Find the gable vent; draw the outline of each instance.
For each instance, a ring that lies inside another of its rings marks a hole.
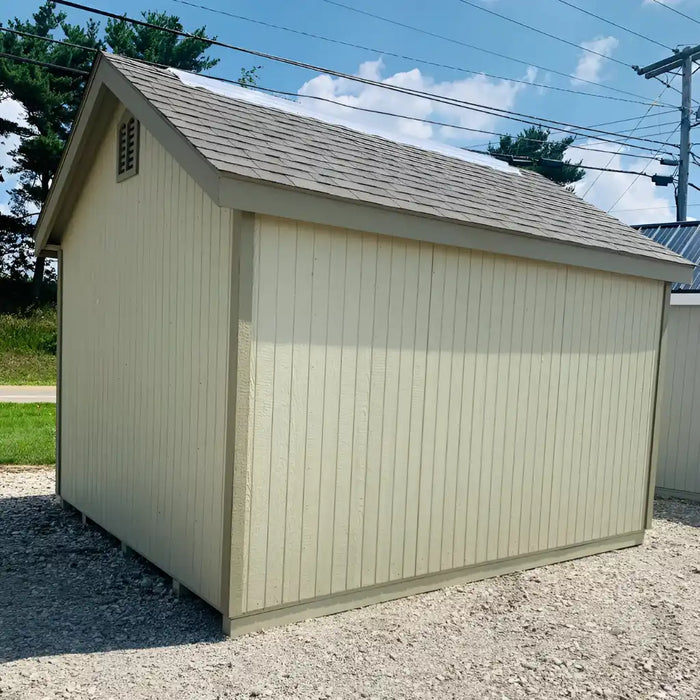
[[[121,120],[118,127],[117,150],[117,182],[137,174],[138,170],[139,140],[139,122],[132,116],[128,115]]]

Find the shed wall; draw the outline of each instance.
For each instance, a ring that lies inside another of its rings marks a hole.
[[[656,486],[663,493],[700,499],[700,306],[681,306],[671,305],[668,310],[668,328],[662,354],[662,379],[657,412],[659,424],[659,447]]]
[[[664,290],[663,283],[265,217],[255,218],[250,367],[251,391],[247,443],[248,481],[245,519],[236,538],[243,543],[240,599],[232,604],[232,613],[244,614],[326,596],[641,531],[644,527],[654,386]]]
[[[227,361],[229,349],[232,212],[219,208],[142,126],[139,174],[118,184],[115,180],[115,120],[101,146],[63,240],[63,324],[60,494],[70,503],[218,608],[221,604],[224,460]]]

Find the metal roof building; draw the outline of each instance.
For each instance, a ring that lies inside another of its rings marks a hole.
[[[696,265],[692,282],[673,284],[668,317],[668,334],[662,350],[662,367],[657,422],[659,433],[658,448],[657,494],[664,496],[675,496],[700,500],[700,388],[700,222],[690,221],[638,226],[639,230],[651,239],[682,255]]]
[[[691,279],[689,262],[541,177],[456,148],[395,134],[383,135],[295,102],[275,99],[213,80],[101,54],[91,77],[80,114],[37,228],[37,249],[60,257],[60,303],[57,491],[67,501],[220,610],[227,630],[236,633],[537,565],[638,544],[649,521],[654,468],[652,431],[667,284]]]

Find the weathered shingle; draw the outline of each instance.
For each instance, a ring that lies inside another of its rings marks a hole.
[[[338,198],[370,203],[462,223],[501,229],[529,236],[572,243],[584,247],[603,249],[645,258],[684,262],[680,256],[537,174],[526,171],[511,173],[292,113],[220,95],[206,89],[188,86],[171,72],[138,62],[110,55],[106,58],[220,171],[228,175],[267,182]]]

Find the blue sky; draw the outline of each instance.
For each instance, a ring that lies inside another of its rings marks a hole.
[[[220,40],[344,71],[511,110],[582,125],[643,116],[654,98],[677,107],[681,95],[657,81],[639,78],[628,64],[646,64],[667,56],[668,50],[579,12],[556,0],[472,0],[478,5],[532,25],[576,44],[584,45],[628,65],[622,65],[533,32],[456,0],[421,2],[338,0],[348,5],[522,60],[523,65],[371,18],[321,0],[305,0],[296,3],[210,0],[191,1],[254,19],[366,46],[373,50],[351,48],[211,12],[172,0],[93,0],[87,4],[136,17],[145,8],[163,10],[179,15],[187,30],[203,25]],[[372,88],[216,48],[210,54],[222,60],[210,74],[236,78],[242,66],[261,65],[261,86],[325,97],[352,104],[498,132],[516,133],[523,124]],[[629,222],[673,220],[672,188],[655,188],[649,179],[619,174],[590,172],[576,190],[588,200]],[[700,26],[649,0],[570,0],[580,6],[670,47],[700,42]],[[580,139],[576,143],[605,151],[570,151],[570,155],[590,165],[654,172],[670,172],[654,162],[624,155],[630,148]],[[416,122],[383,118],[382,126],[463,145],[482,146],[490,137],[431,127]],[[637,134],[663,141],[674,127],[662,125],[678,118],[676,113],[655,116],[670,107],[651,107]],[[481,71],[508,78],[638,101],[642,104],[574,94],[477,75]],[[667,4],[700,20],[700,0],[664,0]],[[576,76],[641,96],[634,97],[576,81]],[[689,215],[700,217],[700,193],[691,190]],[[13,11],[26,18],[40,3],[29,1]],[[86,21],[86,13],[70,9],[70,21]],[[637,121],[607,127],[613,130],[632,129]],[[700,172],[693,166],[690,177],[700,182]],[[10,113],[13,106],[5,102],[0,111]],[[418,59],[447,66],[424,65]],[[364,114],[363,118],[374,122],[379,118]],[[678,142],[677,131],[669,141]],[[555,75],[553,69],[571,77]]]

